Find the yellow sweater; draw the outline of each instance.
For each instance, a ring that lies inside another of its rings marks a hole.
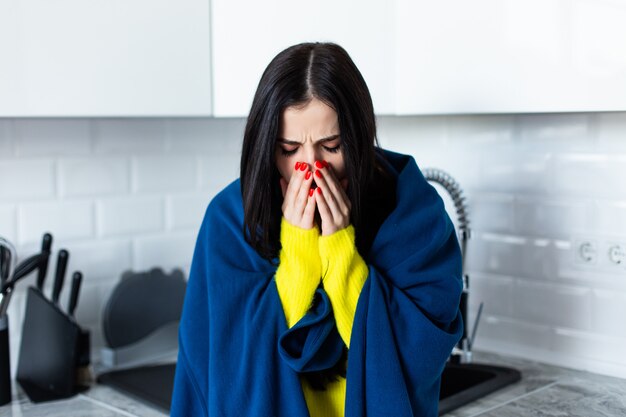
[[[356,249],[354,228],[352,225],[329,236],[320,236],[317,227],[307,230],[291,225],[283,218],[281,225],[281,241],[282,247],[279,257],[280,264],[276,272],[276,283],[288,326],[292,327],[305,315],[311,305],[315,291],[321,281],[332,305],[338,331],[348,349],[355,311],[360,293],[368,274],[368,268]],[[338,377],[338,381],[329,383],[325,391],[316,391],[301,377],[301,382],[310,417],[327,417],[344,416],[346,385],[346,378]]]

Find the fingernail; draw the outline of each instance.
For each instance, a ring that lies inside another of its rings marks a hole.
[[[305,163],[301,163],[300,169],[301,171],[305,171],[308,167],[309,166]]]
[[[311,177],[312,173],[311,171],[308,171],[305,176],[306,181],[307,180]]]
[[[318,194],[322,194],[322,190],[321,187],[318,187],[317,190]]]
[[[324,160],[325,161],[322,161],[323,164],[326,169],[329,165],[328,162]]]
[[[309,190],[309,196],[310,198],[313,194],[315,190],[312,188]]]
[[[301,162],[296,162],[295,166],[295,170],[299,170],[300,166],[301,166]]]
[[[319,161],[315,161],[315,166],[319,169],[324,168],[324,167],[323,163]]]
[[[318,178],[322,178],[322,174],[321,171],[317,170],[316,169],[315,174]]]

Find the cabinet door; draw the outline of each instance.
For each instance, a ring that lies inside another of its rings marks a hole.
[[[398,35],[396,73],[398,114],[597,111],[626,110],[626,2],[622,0],[579,0],[575,1],[547,0],[439,0],[397,0],[396,18]]]
[[[290,45],[310,41],[333,41],[346,49],[366,80],[372,96],[376,114],[393,114],[394,96],[394,56],[395,42],[393,30],[393,2],[348,0],[344,1],[326,0],[311,2],[288,0],[267,0],[262,2],[238,0],[212,0],[212,38],[214,89],[214,115],[219,116],[244,116],[248,114],[257,85],[265,68],[276,54]]]
[[[150,116],[211,115],[209,0],[1,0],[0,5],[0,116]]]

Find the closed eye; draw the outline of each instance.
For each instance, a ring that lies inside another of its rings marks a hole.
[[[287,150],[282,147],[280,147],[280,148],[282,155],[286,156],[290,156],[296,153],[297,149],[298,148],[296,148],[292,150]]]
[[[322,145],[322,148],[326,151],[330,153],[336,153],[340,151],[341,145],[341,141],[335,146],[328,146]],[[282,146],[280,146],[280,151],[283,156],[288,157],[293,155],[298,151],[299,146],[295,147],[296,148],[290,150],[286,149]],[[298,143],[293,141],[289,141],[285,139],[279,138],[278,140],[288,145],[299,145]],[[323,139],[320,142],[324,143],[325,141],[327,143],[333,140],[337,140],[337,134],[335,136]]]

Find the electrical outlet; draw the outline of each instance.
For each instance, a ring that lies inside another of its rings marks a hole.
[[[605,252],[603,256],[606,256],[609,266],[616,267],[626,267],[626,244],[622,242],[611,241],[607,241],[605,245]]]
[[[626,271],[626,241],[623,236],[611,235],[603,236],[577,235],[572,237],[571,242],[571,249],[573,257],[573,265],[585,269],[590,267],[596,270],[612,274],[617,273],[621,274],[622,271]]]
[[[581,265],[596,265],[598,262],[598,244],[595,239],[587,238],[579,238],[574,240],[574,243],[572,247],[574,251],[574,263]]]

